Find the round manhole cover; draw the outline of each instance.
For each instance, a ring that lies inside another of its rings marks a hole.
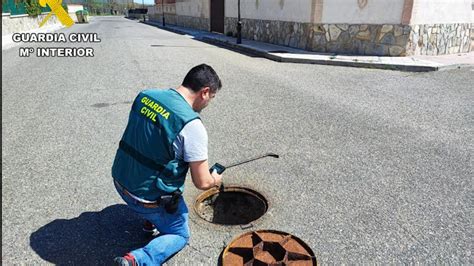
[[[268,204],[265,198],[259,193],[248,188],[233,186],[226,186],[222,191],[215,189],[208,190],[199,195],[194,205],[194,209],[199,216],[208,222],[225,225],[244,225],[256,220],[265,214],[268,208]]]
[[[302,240],[290,234],[283,232],[271,230],[261,230],[259,231],[247,232],[234,239],[223,251],[221,260],[223,266],[232,265],[318,265],[313,251]]]

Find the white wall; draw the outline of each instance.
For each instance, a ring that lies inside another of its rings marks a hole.
[[[405,0],[365,0],[366,5],[359,6],[359,2],[363,4],[363,0],[359,1],[355,0],[323,0],[323,8],[322,23],[337,23],[360,24],[397,24],[401,23],[402,13]]]
[[[146,13],[149,15],[159,14],[159,12],[157,7],[156,5],[154,6],[147,7],[148,12]]]
[[[68,9],[68,13],[76,14],[75,13],[75,12],[80,10],[84,10],[83,5],[75,4],[69,4],[67,5]]]
[[[402,14],[405,0],[241,0],[241,18],[254,19],[287,21],[306,22],[312,22],[312,1],[319,2],[323,4],[321,23],[329,24],[336,23],[359,24],[400,24],[402,19]],[[410,24],[466,23],[470,22],[474,23],[474,12],[472,9],[473,0],[414,0],[412,15]],[[176,0],[176,14],[186,16],[210,18],[210,0]],[[238,0],[225,0],[225,17],[237,17],[237,4]]]
[[[466,23],[473,22],[472,13],[472,0],[415,0],[414,3],[412,16],[410,24],[428,24],[451,23]]]
[[[208,18],[210,17],[209,4],[210,0],[184,0],[180,1],[176,1],[176,13],[177,15],[188,16],[199,17]]]
[[[311,7],[312,0],[241,0],[241,17],[248,19],[276,20],[283,21],[310,22],[311,12],[312,12]],[[238,0],[225,0],[225,17],[237,17],[237,12]]]

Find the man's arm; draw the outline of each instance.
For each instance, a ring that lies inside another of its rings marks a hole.
[[[222,179],[222,175],[217,174],[216,172],[210,173],[209,170],[209,165],[207,159],[202,161],[192,162],[189,163],[191,171],[192,180],[194,184],[198,189],[205,190],[216,186],[220,186]]]

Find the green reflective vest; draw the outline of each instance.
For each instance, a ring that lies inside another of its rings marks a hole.
[[[199,116],[179,93],[175,89],[161,90],[150,89],[141,92],[135,99],[130,112],[128,123],[119,145],[112,168],[112,177],[134,195],[147,200],[155,200],[162,195],[171,193],[177,190],[183,191],[185,178],[189,168],[189,164],[176,158],[173,147],[173,143],[180,132],[186,124],[195,119],[199,119]]]

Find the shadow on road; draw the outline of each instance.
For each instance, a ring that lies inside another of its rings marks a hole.
[[[212,41],[212,38],[208,39],[203,39],[203,35],[213,34],[206,31],[192,30],[185,32],[181,30],[171,27],[164,27],[160,25],[154,24],[150,24],[140,21],[144,25],[145,25],[181,35],[191,35],[193,40],[211,45],[211,47],[199,46],[191,46],[187,47],[182,45],[182,48],[199,48],[203,49],[214,48],[222,48],[236,52],[249,57],[256,58],[262,58],[262,55],[248,49],[242,49],[237,46],[225,45],[219,42]],[[152,44],[151,47],[180,47],[178,46],[172,46],[156,44]]]
[[[141,230],[143,220],[128,209],[127,205],[117,204],[108,207],[99,212],[88,212],[82,213],[79,217],[68,220],[64,219],[57,219],[39,229],[30,235],[30,244],[32,248],[42,259],[55,264],[63,265],[67,264],[72,265],[110,265],[113,261],[114,257],[122,255],[129,251],[143,246],[151,240],[149,236]]]

